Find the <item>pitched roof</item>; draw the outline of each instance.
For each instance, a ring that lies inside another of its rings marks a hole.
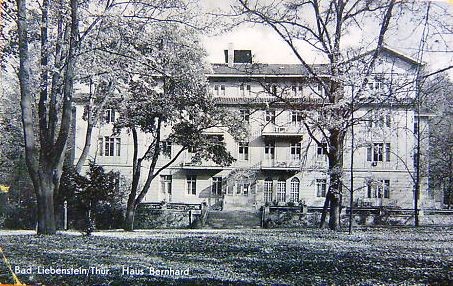
[[[230,76],[241,77],[276,77],[274,76],[283,77],[306,77],[311,75],[304,65],[300,64],[274,64],[252,63],[253,64],[245,63],[235,63],[230,66],[225,63],[211,63],[212,71],[208,76],[213,77],[226,77]],[[387,46],[383,46],[381,52],[381,53],[385,53],[398,58],[413,65],[418,65],[423,64],[415,59]],[[328,76],[328,64],[315,64],[311,66],[315,73],[321,76]],[[370,54],[374,51],[369,51],[350,60],[355,60],[359,58]]]
[[[261,64],[257,63],[251,64],[233,64],[232,66],[228,66],[228,64],[216,64],[212,64],[212,74],[210,76],[276,76],[282,77],[280,76],[296,77],[303,76],[305,77],[310,75],[309,71],[301,64]],[[312,65],[312,67],[316,73],[321,74],[326,74],[326,65]]]
[[[402,59],[402,60],[414,65],[422,65],[425,63],[420,62],[417,60],[395,49],[391,48],[387,46],[383,46],[382,49],[383,52],[386,52],[399,58]]]

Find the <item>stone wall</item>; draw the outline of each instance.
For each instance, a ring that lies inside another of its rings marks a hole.
[[[149,210],[151,211],[137,213],[134,225],[135,229],[145,229],[162,228],[166,229],[179,228],[188,228],[190,225],[189,216],[189,212],[182,212],[170,210]]]
[[[264,228],[283,228],[306,227],[318,227],[321,220],[321,210],[312,210],[304,211],[299,208],[286,208],[282,209],[274,208],[267,211],[263,221]],[[364,209],[355,211],[353,217],[353,225],[371,226],[380,225],[409,226],[414,225],[414,216],[411,210]],[[420,225],[433,226],[453,226],[453,212],[446,213],[432,212],[421,213],[419,217]],[[349,216],[346,212],[342,212],[341,217],[341,225],[346,227],[349,223]],[[326,226],[330,216],[326,216]]]

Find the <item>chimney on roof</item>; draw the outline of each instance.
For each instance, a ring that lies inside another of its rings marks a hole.
[[[224,50],[225,56],[225,63],[227,63],[229,67],[232,67],[234,63],[234,48],[233,43],[229,43],[228,45],[228,49],[226,50]]]

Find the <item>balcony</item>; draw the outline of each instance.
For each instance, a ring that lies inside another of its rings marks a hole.
[[[260,168],[262,170],[283,171],[299,171],[301,167],[301,161],[299,160],[263,160],[265,161],[261,161]]]
[[[302,125],[281,126],[277,126],[273,124],[269,124],[262,129],[261,134],[263,137],[272,138],[283,138],[296,139],[301,140],[303,136],[302,131]]]
[[[211,136],[224,136],[225,134],[225,130],[224,130],[220,127],[212,127],[203,131],[203,134]]]
[[[191,170],[223,170],[224,166],[219,165],[210,160],[209,161],[195,162],[192,161],[192,157],[190,154],[186,154],[186,156],[184,156],[182,161],[181,164],[182,169]]]

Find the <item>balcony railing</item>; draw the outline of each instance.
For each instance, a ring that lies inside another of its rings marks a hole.
[[[262,136],[269,137],[279,137],[298,138],[302,138],[303,134],[302,133],[302,125],[298,124],[286,126],[277,126],[273,124],[269,124],[262,129],[261,134]]]
[[[180,166],[184,169],[222,169],[225,167],[220,165],[219,165],[210,160],[206,161],[204,160],[200,162],[194,162],[192,161],[192,157],[191,155],[188,155],[184,156]]]
[[[301,166],[301,161],[299,160],[263,160],[265,161],[261,161],[260,168],[260,169],[267,170],[282,170],[295,171],[300,170]]]

